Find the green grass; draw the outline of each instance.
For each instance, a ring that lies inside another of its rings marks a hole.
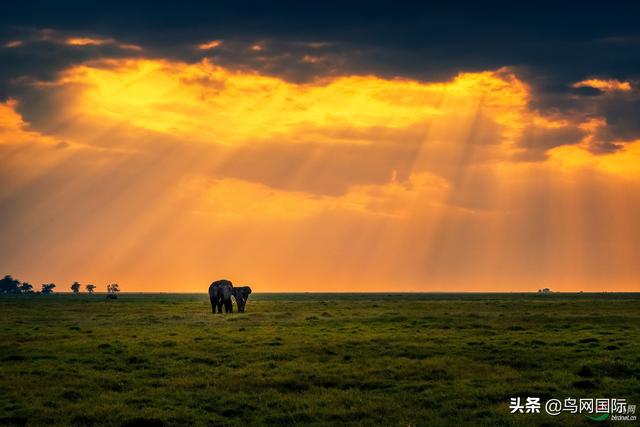
[[[115,301],[106,301],[103,295],[51,295],[0,296],[0,424],[55,425],[271,425],[311,424],[322,425],[487,425],[594,424],[581,415],[510,415],[508,407],[509,397],[616,397],[640,404],[640,294],[556,294],[552,295],[516,294],[252,294],[245,314],[212,315],[206,295],[125,294]]]

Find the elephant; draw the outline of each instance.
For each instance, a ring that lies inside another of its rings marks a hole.
[[[233,291],[233,286],[231,281],[222,279],[222,280],[214,281],[210,286],[208,291],[210,300],[212,307],[212,313],[216,314],[216,306],[218,313],[222,313],[222,306],[224,305],[226,313],[233,313],[233,306],[231,298]]]
[[[239,287],[233,287],[233,295],[235,299],[237,304],[238,312],[245,312],[245,305],[247,300],[249,296],[252,292],[251,288],[248,286],[243,286]]]

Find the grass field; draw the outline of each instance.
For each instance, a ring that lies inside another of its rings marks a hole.
[[[594,425],[583,415],[509,414],[509,398],[514,396],[550,398],[585,397],[626,398],[629,403],[640,404],[640,294],[394,294],[252,294],[245,314],[212,315],[206,295],[157,294],[153,295],[124,294],[116,301],[106,301],[104,295],[53,295],[0,296],[0,425],[261,425],[265,424],[380,425]]]

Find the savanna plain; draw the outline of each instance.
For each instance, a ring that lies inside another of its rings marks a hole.
[[[634,405],[640,402],[640,294],[252,294],[245,313],[213,314],[206,294],[123,294],[116,300],[107,300],[104,295],[8,295],[0,297],[0,425],[120,426],[371,425],[409,426],[444,425],[594,425],[584,415],[510,414],[510,397],[569,398],[625,398]]]

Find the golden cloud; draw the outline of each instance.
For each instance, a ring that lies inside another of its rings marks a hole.
[[[76,46],[83,46],[92,45],[97,46],[102,45],[107,43],[111,43],[114,41],[111,39],[89,38],[90,37],[71,37],[66,39],[66,44]]]
[[[594,88],[599,89],[606,92],[617,91],[630,91],[632,88],[630,83],[626,81],[621,81],[614,79],[587,79],[582,81],[581,81],[574,84],[573,87],[579,88],[580,87],[590,87]]]

